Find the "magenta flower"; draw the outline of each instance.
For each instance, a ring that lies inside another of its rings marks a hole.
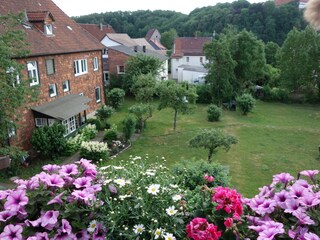
[[[299,239],[299,237],[304,236],[304,234],[308,232],[308,229],[305,227],[298,226],[297,228],[293,230],[289,229],[288,232],[289,237],[292,239]]]
[[[83,177],[75,179],[75,182],[74,180],[73,185],[77,188],[83,188],[91,186],[91,181],[92,179],[88,177]]]
[[[281,173],[273,176],[273,180],[272,183],[275,184],[279,183],[286,184],[290,181],[294,179],[295,178],[288,173]]]
[[[26,195],[26,194],[25,190],[17,190],[12,192],[8,195],[8,196],[4,205],[5,210],[7,210],[15,212],[19,211],[19,209],[27,204],[29,199],[28,198]]]
[[[259,188],[260,191],[258,195],[260,197],[268,198],[272,198],[274,195],[274,189],[269,186],[265,186],[261,188]]]
[[[36,233],[37,240],[49,240],[48,234],[46,232],[38,233],[40,232]]]
[[[66,219],[62,219],[62,224],[61,231],[64,233],[71,234],[72,230],[72,228],[70,224]]]
[[[319,174],[319,170],[303,170],[305,171],[301,171],[300,174],[308,177],[313,181],[314,181],[314,176],[318,174]]]
[[[62,177],[57,174],[52,174],[54,175],[48,175],[45,181],[45,182],[48,186],[61,188],[63,187],[65,182],[64,181],[62,178]]]
[[[285,208],[284,212],[293,214],[294,212],[298,210],[300,206],[299,207],[299,202],[295,199],[291,198],[293,199],[288,199],[286,202],[286,210]]]
[[[307,232],[309,233],[305,233],[304,236],[305,240],[320,240],[320,237],[313,233]]]
[[[280,208],[285,209],[286,207],[286,202],[287,200],[292,198],[288,191],[284,190],[281,191],[277,193],[275,193],[274,199],[277,204]]]
[[[55,225],[57,224],[59,213],[59,211],[55,211],[51,210],[46,212],[45,213],[41,218],[41,226],[49,230],[52,230]]]
[[[76,238],[79,240],[90,240],[91,236],[90,235],[87,231],[88,230],[83,230],[81,231],[76,233]]]
[[[227,228],[231,228],[233,225],[233,219],[231,218],[226,218],[224,222],[225,227]]]
[[[0,190],[0,200],[2,200],[6,198],[7,198],[7,196],[13,191],[11,190]]]
[[[312,192],[308,193],[304,196],[305,197],[299,199],[299,203],[303,206],[306,207],[310,208],[308,207],[313,207],[320,204],[320,198],[316,195],[318,194],[310,193]]]
[[[258,240],[273,240],[275,236],[275,235],[284,233],[283,223],[280,223],[272,221],[264,221],[266,222],[261,222],[261,225],[259,226],[249,226],[249,228],[254,230],[258,232],[259,235]]]
[[[85,201],[83,202],[87,203],[89,199],[88,192],[84,190],[75,190],[70,194],[75,197],[76,200]]]
[[[98,223],[96,226],[95,232],[93,234],[92,239],[95,240],[104,240],[106,239],[105,234],[106,230],[105,229],[101,223]]]
[[[73,164],[69,164],[67,165],[63,165],[59,171],[59,175],[60,174],[64,176],[74,175],[78,174],[78,170],[77,165]]]
[[[303,198],[307,193],[307,189],[302,186],[303,185],[297,184],[296,183],[294,184],[289,188],[288,188],[290,192],[290,194],[292,197],[299,198]]]
[[[299,220],[298,223],[298,224],[309,225],[314,225],[315,223],[307,214],[304,209],[299,208],[299,209],[293,212],[292,214]]]
[[[3,231],[0,235],[0,239],[11,240],[21,240],[23,239],[22,236],[23,229],[22,226],[18,225],[15,225],[11,224],[6,226],[5,227]]]
[[[16,212],[6,210],[1,212],[0,213],[0,222],[5,222],[11,218],[11,217],[16,215],[18,213]]]
[[[59,234],[55,235],[54,240],[77,240],[77,237],[73,234],[61,233],[57,233]]]
[[[214,181],[214,177],[212,176],[207,175],[209,174],[205,174],[204,179],[206,181],[209,183],[213,182]]]
[[[253,211],[254,211],[260,215],[264,216],[266,214],[272,213],[274,210],[276,206],[276,202],[274,200],[268,199],[261,197],[256,196],[256,197],[252,199],[250,203],[248,204]]]
[[[56,196],[51,200],[49,201],[47,205],[53,204],[56,203],[62,205],[63,204],[63,200],[62,202],[61,198],[64,193],[63,191],[62,193],[61,193]]]
[[[209,224],[205,218],[194,218],[186,227],[187,238],[188,237],[195,240],[218,240],[222,233],[222,232],[218,230],[217,226],[213,225],[214,224]]]
[[[53,164],[53,165],[51,164],[49,164],[42,167],[43,170],[49,172],[47,173],[52,173],[60,169],[61,167],[57,165]]]

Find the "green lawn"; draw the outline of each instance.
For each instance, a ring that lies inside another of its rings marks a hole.
[[[272,175],[285,171],[295,175],[303,169],[320,169],[318,146],[320,142],[320,105],[290,105],[278,103],[269,103],[258,101],[255,110],[247,116],[243,116],[238,112],[224,111],[221,121],[216,123],[211,123],[206,120],[206,105],[198,105],[193,115],[178,115],[177,130],[173,132],[173,112],[169,109],[160,111],[155,110],[152,118],[148,120],[146,129],[138,140],[134,141],[131,148],[117,157],[114,161],[125,160],[131,155],[142,156],[149,153],[150,161],[157,161],[155,156],[165,157],[169,167],[182,159],[193,161],[207,158],[207,151],[189,148],[187,143],[200,128],[221,127],[227,132],[236,136],[239,140],[238,144],[233,146],[229,152],[219,151],[213,160],[229,166],[232,179],[232,183],[245,197],[250,197],[258,193],[258,187],[271,183]],[[127,113],[126,110],[130,105],[134,104],[134,100],[127,100],[123,106],[111,117],[110,122],[117,123],[121,131],[121,121]]]

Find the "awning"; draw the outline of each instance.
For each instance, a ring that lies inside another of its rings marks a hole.
[[[87,97],[76,94],[70,94],[63,97],[57,99],[53,101],[45,103],[39,106],[31,107],[32,110],[59,120],[65,120],[87,109],[89,107],[85,104],[91,101],[91,99],[87,98]]]

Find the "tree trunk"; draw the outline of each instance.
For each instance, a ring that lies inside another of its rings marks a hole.
[[[175,109],[174,118],[174,130],[176,130],[176,126],[177,116],[178,111],[176,110]]]
[[[209,149],[208,158],[208,162],[211,163],[212,161],[213,150],[211,149]]]

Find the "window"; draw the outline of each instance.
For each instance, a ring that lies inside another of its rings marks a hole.
[[[203,57],[200,57],[200,63],[203,63]]]
[[[53,28],[52,24],[47,24],[45,25],[44,26],[44,33],[47,35],[53,35]]]
[[[82,92],[78,94],[81,96],[84,96],[84,93]]]
[[[48,119],[48,125],[51,126],[56,122],[56,119]]]
[[[40,127],[45,126],[49,123],[47,123],[47,119],[45,118],[35,118],[36,127]]]
[[[51,75],[55,73],[55,70],[54,59],[47,59],[46,62],[47,75]]]
[[[93,70],[96,71],[98,70],[98,59],[99,58],[95,57],[93,59]]]
[[[124,74],[125,73],[125,69],[124,66],[119,66],[118,64],[117,68],[118,74]]]
[[[55,84],[49,84],[49,95],[50,97],[54,97],[57,96],[57,85]]]
[[[39,79],[37,63],[36,61],[30,61],[32,62],[27,62],[28,77],[30,82],[30,86],[38,85],[39,83]]]
[[[67,92],[70,91],[70,82],[71,81],[67,80],[62,82],[62,86],[63,92]]]
[[[96,102],[98,102],[96,103],[101,102],[101,91],[100,87],[96,87],[95,90]]]
[[[189,62],[189,57],[186,57],[186,61]]]
[[[75,131],[76,129],[76,117],[74,116],[68,119],[63,121],[63,124],[66,128],[66,132],[65,136]]]
[[[74,61],[74,72],[75,76],[78,76],[84,74],[88,72],[87,69],[87,59],[80,59],[82,60],[78,60]]]

